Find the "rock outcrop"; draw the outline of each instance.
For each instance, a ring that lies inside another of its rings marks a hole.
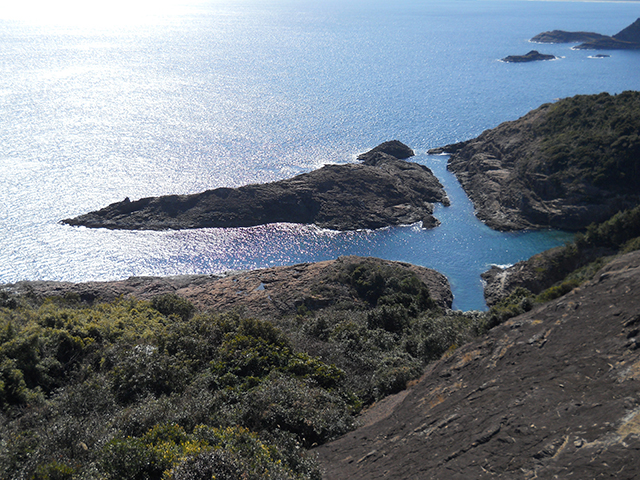
[[[541,106],[515,121],[506,122],[493,129],[485,131],[477,138],[432,150],[428,153],[450,153],[449,168],[456,176],[474,204],[478,218],[492,228],[503,231],[552,227],[567,230],[579,230],[594,222],[604,221],[619,210],[634,207],[639,202],[636,178],[636,159],[640,142],[629,134],[640,124],[640,94],[636,92],[625,92],[616,96],[605,94],[589,96],[578,96]]]
[[[539,53],[537,50],[530,50],[527,54],[523,55],[514,55],[508,56],[502,59],[503,62],[510,63],[521,63],[537,61],[553,60],[557,58],[553,55]]]
[[[506,478],[513,479],[593,478],[634,479],[640,477],[640,342],[640,251],[614,260],[590,282],[561,298],[536,308],[493,329],[484,337],[462,347],[431,366],[418,383],[409,390],[374,407],[363,418],[363,427],[315,450],[325,470],[324,480],[395,479],[470,479]]]
[[[578,49],[625,50],[631,50],[640,49],[640,17],[632,24],[613,36],[609,36],[591,32],[570,32],[559,30],[544,32],[533,37],[530,41],[541,43],[582,43],[574,48]]]
[[[266,184],[248,185],[237,188],[220,188],[190,195],[173,195],[121,201],[100,210],[62,221],[66,224],[95,228],[160,230],[217,227],[246,227],[279,222],[314,224],[320,227],[337,230],[371,229],[422,222],[425,228],[437,226],[438,222],[433,216],[433,202],[439,202],[448,205],[449,201],[443,187],[428,167],[401,160],[396,155],[406,158],[414,153],[398,141],[384,143],[361,157],[366,161],[360,164],[331,165],[281,181]]]
[[[5,286],[1,289],[42,298],[57,296],[64,296],[70,293],[78,296],[80,300],[88,302],[114,300],[122,296],[131,296],[140,299],[150,299],[158,295],[171,293],[187,299],[200,310],[226,311],[237,310],[263,318],[295,314],[302,305],[311,311],[347,301],[354,301],[353,288],[341,281],[340,274],[347,265],[391,265],[413,272],[427,287],[431,297],[440,308],[451,308],[453,298],[447,278],[434,270],[405,263],[389,261],[368,257],[346,256],[333,260],[232,273],[225,275],[190,275],[163,277],[134,277],[120,281],[79,283],[47,281],[27,281]]]

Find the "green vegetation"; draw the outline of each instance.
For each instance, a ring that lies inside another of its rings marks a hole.
[[[298,315],[275,319],[246,318],[234,313],[221,314],[196,312],[192,305],[176,295],[164,295],[147,302],[124,298],[111,303],[85,304],[75,295],[43,300],[0,293],[0,478],[51,479],[140,479],[261,478],[296,479],[321,478],[309,448],[330,440],[354,428],[360,409],[385,396],[400,390],[422,373],[424,365],[482,330],[481,316],[443,311],[435,307],[424,284],[409,270],[364,262],[357,265],[347,263],[337,277],[353,294],[353,301],[318,310],[303,307]]]
[[[163,295],[146,302],[128,298],[109,303],[84,304],[77,295],[45,299],[0,292],[0,478],[53,479],[146,479],[150,480],[233,479],[320,479],[320,472],[310,449],[354,429],[360,410],[400,390],[423,373],[425,365],[490,328],[580,285],[615,255],[640,248],[640,207],[621,213],[577,236],[574,242],[531,259],[540,278],[557,278],[556,284],[536,295],[521,287],[486,314],[454,312],[436,307],[425,284],[408,268],[365,260],[343,263],[333,278],[322,278],[315,289],[347,289],[349,301],[319,307],[308,301],[299,306],[297,316],[257,319],[234,313],[197,312],[191,303],[175,295]]]
[[[535,304],[544,303],[564,295],[592,278],[604,266],[619,255],[640,249],[640,206],[635,208],[618,213],[605,222],[590,225],[584,233],[577,234],[574,241],[564,246],[553,249],[533,257],[529,261],[534,267],[540,283],[546,282],[552,285],[537,294],[519,286],[507,297],[491,308],[487,315],[487,327],[489,328],[531,309]]]
[[[535,167],[536,172],[551,176],[548,181],[560,183],[586,182],[597,187],[623,193],[637,194],[637,186],[640,182],[640,92],[626,91],[617,95],[602,93],[598,95],[580,95],[565,99],[551,105],[543,123],[536,128],[534,135],[544,137],[540,147],[543,161]]]

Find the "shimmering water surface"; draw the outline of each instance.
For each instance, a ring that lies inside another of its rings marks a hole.
[[[117,279],[135,275],[212,273],[328,259],[347,254],[372,255],[436,268],[449,276],[458,309],[485,309],[479,274],[493,264],[510,264],[569,239],[567,234],[552,232],[502,234],[486,228],[473,215],[472,207],[456,181],[446,170],[446,157],[425,155],[428,148],[470,138],[504,121],[515,119],[543,103],[567,96],[639,89],[640,52],[610,52],[611,58],[597,59],[563,45],[531,45],[527,39],[542,31],[556,29],[616,33],[640,16],[640,3],[554,2],[485,0],[420,1],[292,0],[114,2],[95,13],[77,7],[81,2],[56,2],[57,8],[31,8],[30,0],[0,14],[0,282],[39,279],[79,281]],[[435,211],[443,225],[430,231],[414,226],[362,232],[332,232],[309,226],[282,224],[252,228],[154,232],[124,232],[65,227],[57,222],[125,198],[180,193],[282,179],[330,163],[346,163],[380,142],[397,138],[417,151],[415,160],[431,167],[447,189],[453,205]],[[557,61],[507,65],[497,60],[510,54],[523,54],[533,48],[563,57]],[[59,3],[76,6],[65,11]]]

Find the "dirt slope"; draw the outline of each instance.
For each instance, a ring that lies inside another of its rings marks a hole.
[[[544,305],[493,329],[486,337],[465,346],[433,365],[412,389],[394,402],[389,401],[368,413],[366,426],[317,449],[327,480],[392,478],[401,479],[574,478],[579,479],[605,478],[628,479],[640,478],[640,351],[636,339],[640,333],[640,251],[617,259],[606,267],[589,283],[562,298]]]

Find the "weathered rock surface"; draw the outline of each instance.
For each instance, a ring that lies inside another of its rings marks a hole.
[[[278,182],[232,188],[220,188],[190,195],[175,195],[145,198],[136,201],[124,200],[97,211],[62,221],[67,224],[95,228],[156,230],[219,227],[246,227],[279,222],[315,224],[323,228],[342,230],[371,229],[422,222],[425,229],[439,224],[433,215],[433,202],[439,202],[448,205],[449,201],[443,187],[428,167],[398,159],[393,155],[410,156],[414,152],[399,142],[387,142],[363,155],[365,162],[361,164],[331,165]]]
[[[557,58],[553,55],[539,53],[537,50],[530,50],[527,54],[523,55],[514,55],[508,56],[502,59],[503,62],[512,63],[521,63],[537,61],[553,60]]]
[[[589,156],[583,156],[599,168],[610,158],[621,158],[621,149],[607,152],[606,157],[601,160],[590,152],[601,152],[616,144],[616,138],[608,139],[596,148],[592,145],[602,137],[584,135],[580,139],[570,125],[563,131],[548,127],[548,119],[556,108],[570,106],[588,98],[581,106],[591,101],[596,105],[600,96],[578,96],[552,104],[545,104],[517,120],[505,122],[473,139],[440,148],[429,150],[430,154],[451,153],[448,168],[454,173],[474,204],[477,217],[492,228],[503,231],[527,229],[552,228],[567,230],[579,230],[594,222],[603,222],[619,210],[634,207],[638,201],[638,191],[625,187],[622,182],[602,185],[584,176],[577,165],[552,164],[549,158],[550,144],[545,142],[553,135],[564,133],[575,143],[558,141],[558,145],[550,146],[565,149],[568,156],[583,146],[578,141],[588,142]],[[628,166],[613,168],[622,175],[635,175],[631,160]],[[617,98],[603,93],[602,100],[614,102]],[[625,150],[625,155],[631,158],[634,145]],[[629,92],[629,103],[635,100],[636,92]],[[605,128],[594,125],[594,132]],[[554,122],[560,116],[554,113]]]
[[[324,480],[391,478],[395,479],[509,479],[600,478],[633,479],[640,477],[640,324],[640,251],[617,259],[600,272],[593,281],[563,297],[533,310],[491,330],[488,335],[459,349],[431,366],[416,386],[368,412],[366,426],[316,449],[325,471]]]
[[[591,32],[570,32],[559,30],[544,32],[533,37],[530,41],[541,43],[574,43],[583,42],[574,48],[578,49],[631,50],[640,49],[640,17],[632,24],[613,36],[609,36]]]
[[[21,294],[28,294],[40,297],[63,296],[68,293],[74,293],[84,301],[110,301],[122,296],[131,296],[141,299],[149,299],[162,294],[172,293],[187,299],[199,309],[219,311],[240,310],[247,314],[265,317],[295,314],[300,306],[315,310],[348,300],[355,301],[352,287],[340,281],[339,275],[347,264],[367,264],[392,265],[410,270],[427,286],[431,297],[439,307],[451,308],[453,298],[448,281],[445,276],[433,270],[405,263],[388,261],[375,258],[348,256],[334,260],[233,273],[225,276],[205,275],[191,275],[164,277],[133,277],[122,281],[77,283],[46,281],[26,281],[2,287]]]

